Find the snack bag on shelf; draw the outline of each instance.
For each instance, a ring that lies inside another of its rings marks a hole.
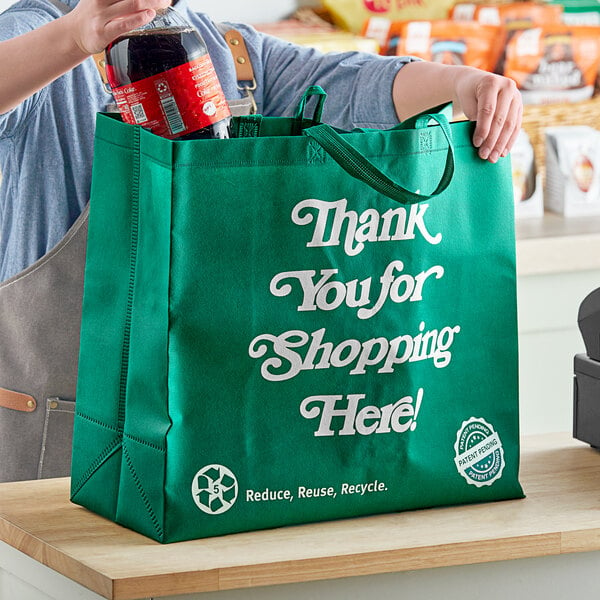
[[[473,19],[482,24],[495,25],[501,25],[507,28],[509,31],[527,28],[533,25],[558,24],[562,23],[562,6],[557,4],[551,5],[535,2],[516,2],[504,4],[476,4]]]
[[[434,19],[445,19],[455,0],[323,0],[323,7],[328,10],[336,25],[355,33],[360,33],[363,29],[365,22],[372,17],[382,17],[390,21]]]
[[[546,188],[545,201],[548,209],[566,216],[583,216],[600,214],[600,131],[586,126],[563,127],[551,127],[546,130]]]
[[[506,48],[515,33],[522,30],[548,25],[557,25],[561,24],[562,7],[558,5],[547,5],[536,2],[515,2],[504,4],[480,4],[475,8],[474,19],[481,24],[497,25],[502,27],[503,37],[501,44]],[[503,73],[506,56],[504,50],[500,53],[499,60],[494,69],[498,73]]]
[[[600,25],[600,0],[549,0],[550,4],[558,4],[562,6],[564,10],[562,18],[564,23],[571,25]]]
[[[520,29],[534,25],[541,25],[551,23],[561,23],[563,8],[559,3],[546,4],[539,2],[527,2],[527,1],[501,4],[493,3],[458,2],[450,9],[449,18],[453,20],[466,21],[476,21],[483,24],[501,25],[511,29]]]
[[[487,70],[492,70],[497,60],[500,49],[498,43],[499,37],[499,28],[494,26],[484,26],[471,22],[462,22],[446,20],[435,20],[433,21],[412,21],[396,22],[391,25],[385,50],[388,55],[410,55],[436,62],[472,66]]]
[[[589,99],[593,94],[600,65],[600,27],[582,27],[562,25],[549,25],[515,32],[507,44],[503,74],[515,80],[522,93],[524,104],[540,104],[558,102],[574,102]]]
[[[515,208],[515,217],[539,217],[543,215],[544,209],[541,174],[537,170],[534,149],[525,130],[521,130],[513,148],[511,152],[511,159]]]

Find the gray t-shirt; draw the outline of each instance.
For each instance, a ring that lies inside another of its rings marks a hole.
[[[104,90],[91,57],[7,113],[0,116],[0,171],[3,177],[0,189],[0,281],[7,279],[33,263],[59,242],[84,208],[89,198],[96,113],[105,109],[112,99]],[[302,93],[309,85],[319,84],[329,93],[322,120],[343,129],[358,127],[391,127],[398,123],[392,101],[392,82],[398,70],[410,59],[381,57],[360,53],[321,54],[314,50],[297,46],[257,32],[250,27],[236,24],[236,28],[242,32],[251,56],[258,86],[255,94],[259,113],[270,116],[287,116],[292,114]],[[233,60],[222,35],[208,15],[193,11],[184,0],[179,0],[176,7],[199,31],[205,40],[227,98],[234,99],[242,97],[236,82]],[[60,11],[46,0],[21,0],[0,15],[0,40],[8,39],[36,28],[60,16]],[[78,0],[65,0],[68,5],[74,6]]]

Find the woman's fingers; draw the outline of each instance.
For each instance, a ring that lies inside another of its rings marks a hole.
[[[501,156],[506,155],[512,147],[520,129],[522,117],[522,103],[520,94],[513,81],[509,79],[495,76],[482,78],[476,92],[477,106],[477,124],[472,143],[479,149],[479,157],[495,163]]]
[[[120,35],[149,23],[154,17],[157,10],[170,6],[170,0],[81,0],[71,13],[63,17],[72,20],[73,24],[72,30],[75,41],[81,50],[89,54],[93,54],[100,51]]]

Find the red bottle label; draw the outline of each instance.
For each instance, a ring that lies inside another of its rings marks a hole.
[[[141,126],[162,137],[173,139],[207,127],[231,116],[230,111],[209,54],[200,57],[182,65],[153,76],[113,89],[114,97],[124,122]]]

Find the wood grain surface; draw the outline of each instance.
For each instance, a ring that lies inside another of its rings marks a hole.
[[[578,552],[600,550],[600,453],[564,434],[532,436],[523,440],[521,480],[528,498],[522,500],[417,511],[277,529],[167,545],[161,545],[68,502],[69,479],[0,484],[0,539],[31,557],[109,599],[123,600],[316,580]]]

